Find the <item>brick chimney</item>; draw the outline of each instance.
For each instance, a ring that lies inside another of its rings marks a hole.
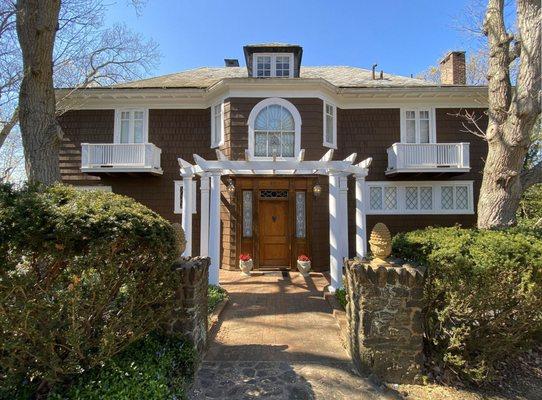
[[[465,51],[452,51],[447,54],[440,62],[440,76],[441,84],[446,85],[466,85],[466,70]]]

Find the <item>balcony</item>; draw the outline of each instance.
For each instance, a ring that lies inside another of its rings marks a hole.
[[[401,173],[461,173],[470,171],[469,150],[469,143],[394,143],[391,147],[387,149],[388,157],[388,168],[385,175],[391,175]]]
[[[160,176],[163,172],[160,166],[161,149],[151,143],[82,143],[82,158],[81,171],[87,173],[148,173]]]

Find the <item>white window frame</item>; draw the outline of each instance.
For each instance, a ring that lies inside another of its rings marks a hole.
[[[259,78],[271,78],[276,77],[276,58],[279,56],[285,56],[289,57],[289,75],[287,78],[293,78],[294,68],[294,60],[293,53],[254,53],[252,61],[252,77]],[[257,58],[262,56],[267,56],[271,58],[271,69],[269,77],[258,77],[257,72]],[[281,76],[280,78],[285,78]]]
[[[220,146],[224,144],[224,102],[219,102],[221,103],[216,103],[211,106],[211,148],[215,148]],[[219,139],[218,141],[215,140],[217,136],[215,134],[217,127],[215,122],[216,112],[215,110],[217,106],[220,106],[220,116],[221,114],[220,122],[220,126],[217,128],[221,130],[218,135]]]
[[[366,181],[366,199],[365,210],[367,215],[419,215],[423,214],[436,215],[463,215],[474,214],[473,181],[464,181]],[[441,204],[441,188],[444,186],[454,186],[454,207],[457,187],[462,186],[467,186],[468,206],[466,209],[442,209]],[[406,187],[417,187],[418,191],[418,209],[414,210],[406,208]],[[370,187],[378,187],[382,188],[382,209],[376,210],[370,207]],[[432,209],[421,209],[421,200],[420,187],[432,187]],[[386,209],[384,198],[385,187],[396,187],[396,209]]]
[[[328,148],[337,149],[337,106],[324,100],[323,105],[323,146]],[[332,138],[332,142],[328,142],[326,137],[327,123],[327,106],[332,107],[333,129]]]
[[[142,143],[148,143],[148,136],[149,114],[149,110],[146,108],[119,108],[115,109],[114,130],[114,143],[121,143],[121,118],[122,112],[128,112],[132,113],[137,112],[143,112],[143,124]],[[134,143],[134,134],[133,123],[131,123],[129,130],[130,140],[132,140],[127,143]]]
[[[184,182],[181,180],[174,180],[174,214],[182,214],[182,194],[181,190]],[[192,180],[192,194],[193,192],[192,201],[192,214],[197,214],[197,182]]]
[[[429,111],[429,143],[427,144],[437,143],[436,132],[436,118],[435,107],[401,107],[400,112],[400,133],[401,143],[407,143],[406,120],[406,111],[415,111],[416,130],[415,135],[416,141],[412,144],[416,143],[420,144],[420,120],[419,116],[421,111]]]
[[[294,130],[295,135],[294,140],[294,156],[290,157],[276,157],[277,160],[292,160],[296,158],[300,151],[301,145],[301,128],[302,122],[300,113],[292,103],[282,98],[268,98],[261,101],[255,105],[250,114],[248,120],[248,148],[249,152],[254,159],[261,160],[271,160],[274,158],[270,157],[254,156],[255,134],[254,126],[256,118],[260,112],[266,107],[270,105],[278,105],[287,109],[293,116],[295,125]]]

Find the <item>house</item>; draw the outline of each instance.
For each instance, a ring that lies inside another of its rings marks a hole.
[[[314,270],[331,270],[333,288],[339,288],[342,257],[366,254],[367,233],[376,222],[385,222],[393,233],[429,226],[474,225],[486,143],[466,131],[459,113],[466,110],[480,116],[479,125],[486,125],[487,88],[465,85],[465,52],[451,52],[441,62],[441,84],[347,66],[310,67],[302,64],[303,49],[297,45],[270,43],[244,46],[246,68],[236,60],[226,59],[224,68],[205,67],[121,84],[75,91],[67,98],[68,109],[60,119],[65,135],[61,150],[62,181],[82,187],[109,190],[135,198],[172,222],[181,222],[188,240],[187,255],[206,254],[212,258],[211,281],[218,282],[218,268],[236,269],[240,253],[250,253],[256,269],[293,268],[300,253],[311,257]]]

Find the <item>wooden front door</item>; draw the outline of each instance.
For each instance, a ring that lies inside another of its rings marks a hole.
[[[283,199],[272,198],[274,199],[259,199],[259,231],[260,267],[289,267],[291,258],[290,254],[289,225],[289,203],[287,198]]]

